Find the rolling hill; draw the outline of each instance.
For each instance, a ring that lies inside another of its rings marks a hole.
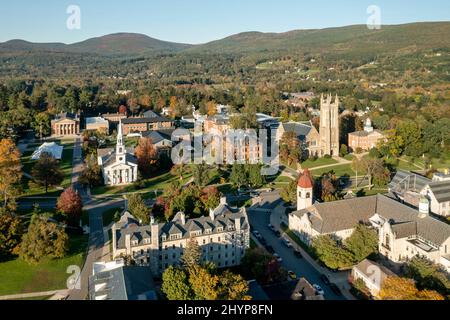
[[[84,41],[68,45],[60,43],[33,43],[21,40],[12,40],[0,44],[0,52],[56,52],[79,53],[87,53],[103,55],[140,55],[148,53],[158,53],[177,52],[191,47],[191,45],[168,42],[152,38],[145,35],[132,33],[118,33],[89,39]]]

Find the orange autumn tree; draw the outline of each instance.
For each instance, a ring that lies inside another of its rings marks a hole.
[[[13,141],[10,139],[4,139],[0,141],[0,192],[3,202],[3,207],[11,209],[15,209],[16,205],[15,198],[19,194],[18,185],[22,177],[22,169],[20,159],[20,152]]]
[[[419,291],[416,286],[414,280],[395,276],[391,276],[384,281],[379,295],[382,300],[443,300],[444,298],[438,293],[436,291],[426,290]]]
[[[210,101],[206,103],[207,115],[210,116],[214,116],[217,112],[217,106],[215,102],[214,101]]]
[[[155,147],[151,138],[141,138],[138,145],[135,150],[135,154],[137,158],[138,162],[138,168],[141,173],[145,178],[150,177],[153,172],[155,171],[157,163],[158,156],[157,155],[157,151]]]

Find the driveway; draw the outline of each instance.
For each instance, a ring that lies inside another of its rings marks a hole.
[[[264,213],[260,211],[252,211],[251,208],[248,212],[250,223],[254,230],[258,230],[262,236],[266,239],[267,243],[273,247],[275,251],[283,260],[282,265],[285,269],[294,271],[298,277],[304,277],[312,284],[319,284],[325,292],[325,299],[330,300],[346,300],[345,296],[338,296],[325,285],[324,285],[320,279],[320,273],[304,258],[300,259],[295,256],[293,250],[288,248],[282,244],[281,240],[267,227],[270,222],[270,213]]]

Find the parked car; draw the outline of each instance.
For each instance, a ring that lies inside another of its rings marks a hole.
[[[275,230],[274,233],[277,237],[281,237],[281,233],[277,230]]]
[[[337,285],[333,283],[330,283],[329,288],[330,286],[330,288],[336,295],[341,296],[342,296],[342,292],[341,291]]]
[[[265,246],[267,243],[266,239],[261,236],[262,237],[258,239],[261,244]]]
[[[286,247],[291,248],[292,248],[292,245],[288,239],[284,238],[282,238],[282,242]]]
[[[328,278],[325,274],[321,274],[320,278],[322,282],[326,285],[330,285],[330,282]]]
[[[273,255],[278,262],[280,263],[284,260],[276,253]]]
[[[272,246],[268,245],[267,244],[266,249],[269,253],[274,254],[275,252],[274,248]]]
[[[290,271],[292,270],[288,271],[288,276],[290,279],[295,280],[297,279],[297,275],[292,271]]]
[[[313,288],[315,289],[317,294],[319,295],[323,295],[325,294],[323,290],[319,285],[315,284],[313,284]]]
[[[272,224],[268,224],[268,228],[274,232],[275,232],[275,228]]]
[[[302,259],[300,258],[304,258],[303,257],[300,251],[299,250],[295,250],[294,253],[294,254],[296,257]]]
[[[255,230],[252,232],[255,237],[259,240],[262,238],[261,234],[256,230]]]

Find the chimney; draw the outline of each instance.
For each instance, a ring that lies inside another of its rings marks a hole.
[[[153,215],[151,215],[150,218],[150,225],[153,225],[155,223],[155,219]]]
[[[241,230],[241,217],[236,217],[235,220],[235,228],[237,232],[240,232]]]
[[[214,211],[213,209],[209,209],[209,215],[211,220],[214,221],[215,220],[215,216]]]
[[[125,237],[125,241],[126,255],[131,255],[131,236],[130,234],[126,234]]]
[[[186,216],[184,212],[179,212],[180,216],[181,224],[184,225],[186,224]]]
[[[220,200],[220,204],[223,205],[227,205],[227,198],[225,197],[221,197]]]
[[[421,198],[419,204],[419,218],[424,218],[428,216],[429,214],[430,208],[430,204],[428,199],[424,196],[422,197]]]

